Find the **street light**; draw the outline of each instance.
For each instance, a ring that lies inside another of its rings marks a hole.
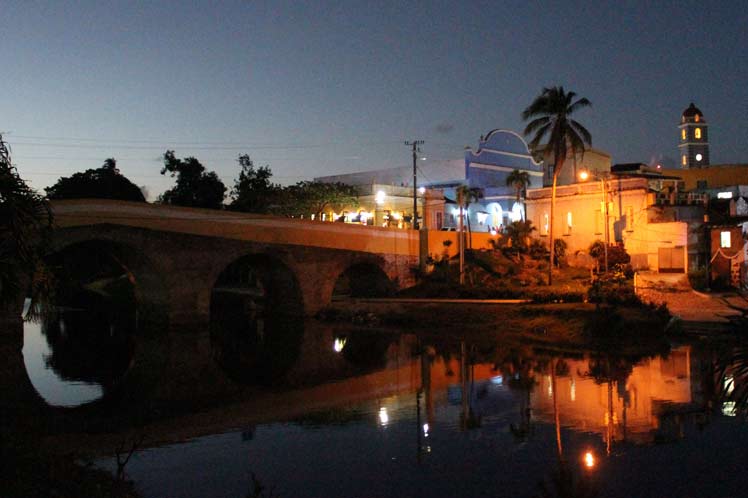
[[[608,273],[608,257],[609,235],[608,205],[607,194],[606,175],[597,171],[582,170],[579,175],[580,180],[587,181],[590,177],[600,181],[601,185],[602,199],[602,213],[604,217],[604,264],[605,272]]]

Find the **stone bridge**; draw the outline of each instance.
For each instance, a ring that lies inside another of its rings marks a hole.
[[[270,280],[266,286],[288,295],[297,295],[304,315],[311,316],[330,302],[336,282],[348,271],[353,270],[352,277],[377,274],[386,278],[392,290],[414,285],[413,268],[419,264],[419,233],[409,231],[220,211],[104,200],[76,200],[52,202],[57,227],[54,239],[54,251],[60,251],[81,244],[100,244],[115,253],[134,281],[139,311],[146,316],[159,309],[171,327],[200,326],[208,323],[211,294],[220,274],[231,265],[243,259],[251,265],[261,266]]]
[[[166,400],[183,400],[201,396],[200,389],[209,395],[231,390],[230,382],[217,370],[210,337],[211,303],[224,275],[233,269],[248,270],[258,276],[267,298],[267,306],[277,306],[285,313],[312,316],[330,302],[335,288],[343,280],[349,290],[356,288],[358,281],[372,285],[372,289],[358,287],[359,293],[386,293],[415,283],[413,269],[419,262],[422,234],[417,232],[210,210],[105,200],[71,200],[52,202],[56,225],[50,258],[60,254],[83,254],[87,264],[96,265],[97,255],[106,253],[117,261],[133,285],[139,323],[154,333],[141,334],[126,381],[128,396],[140,397],[141,391],[159,386],[153,397]],[[22,295],[15,306],[0,312],[2,347],[6,360],[0,371],[4,402],[1,408],[39,406],[38,397],[30,385],[22,359],[23,329],[20,323]]]

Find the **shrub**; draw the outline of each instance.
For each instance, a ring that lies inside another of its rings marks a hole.
[[[633,287],[628,280],[624,272],[619,268],[609,273],[600,275],[593,280],[588,292],[588,298],[590,302],[599,303],[631,305],[639,305],[641,302],[635,293]]]
[[[608,268],[611,269],[618,265],[628,265],[631,260],[630,256],[622,245],[609,245],[607,249]],[[605,244],[601,241],[597,240],[591,244],[588,250],[588,253],[597,260],[598,268],[604,267],[605,261]]]
[[[538,239],[532,239],[529,248],[529,254],[532,259],[539,260],[543,260],[548,258],[549,251],[546,245],[542,240]]]
[[[698,290],[705,290],[707,287],[707,274],[705,268],[701,268],[696,270],[690,270],[688,273],[688,278],[689,282],[693,289]]]
[[[566,266],[566,260],[567,244],[565,240],[561,239],[555,239],[554,244],[554,264],[561,266]]]

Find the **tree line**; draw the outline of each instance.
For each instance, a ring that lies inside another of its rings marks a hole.
[[[226,209],[244,212],[293,216],[313,214],[319,216],[329,210],[337,211],[345,207],[358,206],[358,193],[355,187],[341,183],[328,183],[304,181],[285,187],[272,181],[272,171],[268,165],[256,167],[248,154],[239,155],[237,161],[240,167],[239,175],[230,191],[214,171],[207,171],[204,165],[195,157],[178,158],[173,150],[167,150],[163,156],[163,166],[160,173],[175,178],[175,185],[161,194],[155,202],[163,204],[214,209]],[[53,186],[45,188],[48,199],[104,198],[140,202],[146,201],[141,189],[120,173],[114,158],[108,158],[100,168],[76,173],[69,177],[61,177]]]

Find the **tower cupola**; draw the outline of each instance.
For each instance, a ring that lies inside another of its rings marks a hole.
[[[709,166],[709,154],[708,127],[701,110],[696,107],[693,102],[683,111],[679,127],[679,147],[680,164],[681,168],[686,169],[699,168]]]

